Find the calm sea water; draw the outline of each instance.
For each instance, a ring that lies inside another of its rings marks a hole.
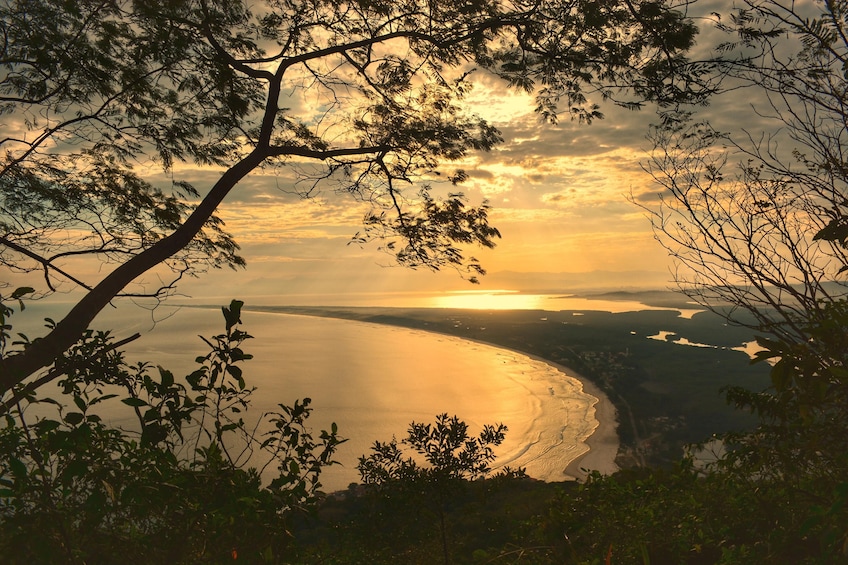
[[[547,364],[507,350],[432,333],[350,321],[269,313],[243,312],[244,328],[254,336],[243,348],[256,357],[243,365],[248,382],[257,387],[251,410],[263,412],[304,397],[312,397],[314,410],[311,421],[315,433],[336,421],[340,434],[348,439],[337,455],[342,464],[329,469],[321,480],[327,490],[338,490],[359,479],[355,467],[358,457],[367,453],[374,440],[402,439],[410,422],[431,422],[440,413],[454,414],[467,421],[476,435],[484,424],[505,423],[509,428],[506,441],[498,450],[498,465],[525,466],[532,477],[550,481],[563,480],[566,465],[588,449],[583,442],[599,424],[594,417],[596,398],[583,392],[581,383]],[[197,334],[209,336],[222,332],[223,320],[220,310],[183,308],[127,347],[128,360],[148,360],[183,375],[194,369],[193,358],[207,351]],[[113,328],[118,338],[150,327],[141,316],[130,317],[107,313],[101,325]]]

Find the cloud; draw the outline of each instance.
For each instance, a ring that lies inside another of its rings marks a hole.
[[[641,203],[654,204],[658,204],[663,197],[671,197],[670,191],[664,189],[662,190],[651,190],[639,193],[634,193],[633,196],[634,201]]]
[[[443,171],[464,168],[469,179],[457,189],[467,194],[472,206],[487,198],[493,207],[489,219],[505,236],[494,250],[469,249],[492,272],[562,272],[640,269],[667,272],[669,261],[665,251],[655,242],[645,212],[631,201],[652,206],[663,190],[642,168],[652,146],[646,135],[659,116],[650,108],[635,112],[604,103],[605,118],[588,125],[566,119],[554,126],[540,122],[532,95],[506,88],[501,80],[481,71],[472,75],[476,86],[466,98],[467,108],[500,129],[505,141],[491,151],[475,153],[458,162],[445,164]],[[306,164],[293,162],[287,166],[246,177],[226,200],[220,212],[244,247],[253,283],[272,292],[275,286],[298,292],[315,292],[328,289],[401,289],[463,286],[460,278],[450,273],[431,278],[430,273],[381,268],[392,260],[371,245],[362,247],[347,245],[350,236],[358,229],[366,208],[344,195],[336,195],[331,185],[324,186],[315,199],[304,200],[297,195],[308,187],[298,180]],[[708,118],[722,131],[737,130],[742,123],[752,131],[773,131],[774,123],[751,108],[768,109],[767,100],[748,89],[716,97],[708,108],[698,108],[699,118]],[[308,98],[298,89],[290,100],[293,113],[313,121],[325,109],[328,101]],[[724,39],[707,18],[697,20],[702,31],[694,56],[710,56],[711,47]],[[687,9],[704,12],[728,10],[727,0],[709,0]],[[200,187],[208,188],[217,178],[217,171],[197,171],[190,173]],[[434,182],[436,193],[458,190],[448,183]]]

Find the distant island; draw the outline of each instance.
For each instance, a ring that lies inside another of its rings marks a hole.
[[[720,392],[722,387],[733,384],[760,391],[768,385],[768,365],[752,365],[744,352],[733,350],[754,339],[750,330],[726,325],[720,317],[708,312],[700,312],[689,318],[681,318],[676,310],[651,310],[617,313],[588,310],[480,310],[424,308],[280,306],[252,306],[248,310],[337,318],[424,330],[480,341],[526,353],[572,369],[601,389],[614,404],[619,417],[620,447],[617,460],[619,467],[661,465],[679,459],[684,445],[708,440],[715,433],[748,428],[755,422],[750,415],[728,406]],[[649,292],[617,292],[595,295],[598,299],[638,301],[649,306],[690,310],[694,307],[677,294],[665,291]],[[698,347],[673,343],[681,339]]]

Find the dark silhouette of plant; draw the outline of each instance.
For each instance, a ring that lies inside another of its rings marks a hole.
[[[848,112],[844,71],[848,61],[845,2],[827,2],[801,6],[768,0],[745,2],[730,13],[720,15],[717,25],[728,41],[716,47],[729,55],[723,68],[734,87],[731,97],[748,92],[755,130],[742,128],[724,131],[695,113],[670,113],[650,134],[655,147],[647,167],[664,191],[641,196],[659,239],[677,263],[676,278],[680,290],[698,303],[737,324],[742,324],[789,343],[806,343],[809,324],[825,318],[823,306],[846,295],[845,284],[838,284],[845,260],[845,212],[848,177],[844,152],[848,136],[844,118]]]
[[[407,445],[417,454],[418,458],[405,456],[396,439],[386,443],[376,441],[370,455],[360,457],[358,468],[363,484],[377,487],[379,493],[389,496],[402,495],[404,500],[412,500],[415,506],[433,509],[437,519],[444,562],[450,563],[450,555],[445,511],[462,482],[487,477],[495,457],[493,448],[503,443],[507,427],[501,423],[496,426],[486,425],[477,437],[468,436],[468,425],[456,416],[450,417],[445,413],[436,417],[436,424],[410,423],[407,437],[400,442]],[[523,469],[514,470],[506,468],[497,474],[504,477],[524,477]]]
[[[252,357],[240,348],[249,335],[238,327],[242,303],[236,300],[223,310],[227,331],[206,341],[211,352],[198,358],[199,368],[181,380],[161,367],[155,371],[147,362],[129,366],[107,332],[89,332],[61,358],[60,390],[54,395],[40,396],[31,390],[17,396],[3,418],[0,434],[0,546],[5,563],[224,563],[238,558],[250,562],[281,562],[287,542],[287,522],[293,512],[317,500],[321,469],[333,463],[332,457],[340,441],[335,428],[315,439],[305,424],[311,411],[309,398],[248,420],[252,388],[248,388],[239,365]],[[114,416],[128,410],[130,418]],[[136,422],[126,427],[113,422]],[[108,405],[108,421],[101,409]]]
[[[753,432],[723,436],[728,454],[711,471],[736,492],[750,490],[749,503],[766,522],[752,521],[753,540],[725,545],[727,554],[740,562],[844,562],[848,540],[844,524],[848,469],[844,439],[848,436],[848,360],[846,356],[848,317],[846,301],[848,172],[846,162],[848,99],[845,69],[848,64],[848,5],[843,1],[806,4],[751,0],[718,20],[718,27],[729,34],[722,50],[743,55],[725,68],[733,85],[751,94],[754,112],[762,131],[720,131],[694,114],[671,114],[654,132],[655,150],[648,167],[663,188],[658,206],[647,205],[658,238],[678,262],[677,281],[681,291],[731,322],[752,327],[760,334],[758,361],[771,361],[771,388],[753,392],[734,387],[726,389],[729,401],[756,414],[761,422]]]

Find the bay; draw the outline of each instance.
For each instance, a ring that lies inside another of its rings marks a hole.
[[[342,490],[360,478],[355,466],[360,456],[368,453],[373,442],[404,438],[410,422],[433,422],[437,414],[457,415],[470,425],[470,432],[476,435],[485,424],[505,423],[509,428],[505,442],[498,448],[496,466],[526,467],[529,476],[546,481],[568,480],[582,475],[576,465],[612,473],[617,445],[614,407],[590,382],[585,385],[569,370],[513,351],[440,334],[363,322],[247,310],[242,312],[243,328],[255,337],[243,345],[255,358],[242,364],[248,384],[256,387],[248,420],[304,397],[313,398],[310,424],[315,434],[336,422],[341,436],[347,438],[335,458],[342,464],[329,467],[321,477],[326,491]],[[184,376],[196,368],[194,358],[209,351],[198,335],[209,337],[223,332],[223,316],[218,308],[183,307],[153,310],[148,317],[136,306],[129,304],[99,314],[92,327],[110,329],[117,340],[139,331],[141,338],[125,346],[128,362],[148,361]],[[38,336],[38,321],[46,316],[61,317],[60,308],[36,303],[16,320],[16,329]],[[121,403],[110,409],[106,403],[97,411],[114,425],[131,426],[134,421]],[[605,424],[596,434],[600,418]]]
[[[257,387],[250,412],[258,414],[305,397],[312,397],[314,411],[309,421],[315,433],[335,422],[346,441],[336,456],[341,464],[328,468],[321,479],[326,491],[340,490],[359,480],[356,464],[359,456],[367,453],[375,440],[402,439],[410,422],[432,422],[439,413],[455,414],[468,423],[474,435],[486,424],[503,423],[509,427],[505,442],[498,448],[496,466],[526,467],[529,476],[549,482],[570,479],[565,467],[588,451],[586,440],[598,426],[594,408],[599,399],[585,392],[582,383],[549,364],[512,351],[439,334],[368,323],[274,313],[243,311],[244,329],[255,337],[243,345],[255,358],[242,364],[248,384]],[[219,309],[182,308],[149,331],[149,322],[113,313],[97,318],[100,326],[113,328],[117,337],[143,330],[143,337],[127,346],[127,360],[148,360],[183,375],[196,368],[192,359],[208,350],[196,334],[210,336],[222,332],[223,318]]]

